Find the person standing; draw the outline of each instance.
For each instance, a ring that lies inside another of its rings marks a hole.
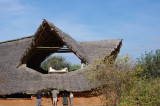
[[[52,90],[51,93],[52,93],[53,101],[53,106],[57,106],[57,94],[60,92],[57,90]]]
[[[37,100],[36,106],[41,106],[41,100],[42,94],[39,89],[36,94]]]
[[[67,91],[64,91],[63,96],[63,106],[68,106],[68,95]]]
[[[72,92],[70,92],[70,106],[73,106],[73,97],[74,97]]]

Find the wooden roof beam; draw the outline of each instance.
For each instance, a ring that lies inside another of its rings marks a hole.
[[[70,51],[68,48],[60,47],[36,47],[36,49],[41,50],[63,50]]]
[[[71,53],[73,51],[56,51],[53,53]]]
[[[64,47],[35,47],[38,49],[59,49]]]

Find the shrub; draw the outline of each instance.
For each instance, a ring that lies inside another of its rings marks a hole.
[[[155,50],[155,54],[152,52],[147,53],[140,58],[139,57],[137,62],[133,61],[129,56],[122,57],[118,57],[115,61],[113,57],[109,57],[104,60],[100,61],[97,62],[91,65],[87,72],[87,73],[90,83],[94,85],[96,90],[92,93],[100,94],[104,94],[106,97],[106,104],[108,105],[112,104],[123,105],[128,105],[126,106],[135,105],[156,106],[160,105],[160,54],[160,50]]]
[[[125,94],[121,97],[121,101],[122,100],[120,104],[123,105],[136,105],[151,106],[159,106],[160,104],[160,78],[155,78],[157,79],[147,80],[142,80],[137,82],[130,91],[131,92],[126,93],[122,93]]]
[[[106,95],[106,102],[108,106],[111,101],[114,104],[119,104],[121,101],[121,96],[123,95],[123,91],[128,92],[130,91],[135,84],[135,81],[140,80],[136,75],[141,73],[142,71],[141,67],[139,65],[135,65],[131,58],[128,56],[124,56],[126,57],[120,57],[115,60],[114,61],[114,57],[109,57],[104,60],[103,60],[91,65],[89,71],[87,71],[87,74],[89,78],[91,83],[94,84],[96,90],[94,93],[98,94],[102,94]]]

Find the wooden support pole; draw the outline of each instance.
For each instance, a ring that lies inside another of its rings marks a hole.
[[[81,69],[85,68],[84,67],[84,65],[82,61],[81,62]]]

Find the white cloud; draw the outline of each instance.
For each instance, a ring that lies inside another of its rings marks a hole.
[[[24,5],[23,7],[19,2],[15,2],[15,3],[10,4],[8,10],[9,11],[19,11],[24,9]]]
[[[142,52],[148,51],[155,50],[160,48],[160,45],[156,44],[158,45],[154,44],[149,46],[147,45],[140,45],[140,46],[135,48],[129,49],[128,48],[126,49],[121,50],[121,52],[125,52],[129,54],[129,53]]]
[[[89,26],[76,23],[69,22],[65,21],[56,21],[57,25],[56,23],[56,26],[66,33],[67,33],[71,36],[78,41],[90,41],[91,39],[94,40],[99,39],[99,37],[97,33],[92,30],[96,28],[95,26]]]
[[[28,9],[30,9],[29,6],[27,6],[21,3],[20,0],[0,0],[0,12],[4,14],[9,14],[7,15],[11,14],[10,15],[12,14],[21,13]]]
[[[160,37],[155,37],[151,39],[153,40],[152,41],[154,42],[157,41],[155,42],[160,41]]]
[[[9,40],[18,38],[31,35],[32,34],[36,31],[35,25],[39,19],[36,19],[32,16],[34,8],[31,4],[31,6],[24,3],[20,0],[0,0],[0,23],[3,24],[0,28],[1,36],[0,34],[1,40],[2,41]],[[34,20],[34,23],[31,23],[31,19]],[[39,21],[38,23],[40,24]],[[34,29],[34,31],[32,30]]]
[[[9,3],[14,1],[18,1],[16,0],[0,0],[0,3]]]

